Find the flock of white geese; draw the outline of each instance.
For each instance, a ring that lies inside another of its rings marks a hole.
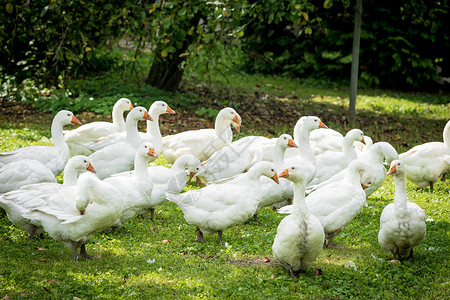
[[[53,146],[31,146],[0,154],[0,206],[5,210],[10,221],[29,234],[29,239],[44,232],[72,249],[72,258],[87,257],[85,242],[96,232],[119,227],[137,214],[152,218],[156,207],[168,200],[175,203],[182,211],[186,222],[197,227],[197,241],[204,241],[204,234],[217,233],[220,244],[224,230],[252,218],[256,221],[259,210],[267,206],[278,208],[280,213],[288,214],[279,224],[272,248],[273,256],[295,277],[297,272],[305,272],[322,250],[323,246],[338,247],[332,241],[362,209],[366,203],[366,198],[378,189],[387,175],[393,174],[395,185],[394,202],[386,206],[381,214],[378,240],[381,247],[392,253],[394,259],[403,256],[413,257],[413,248],[421,243],[426,234],[425,213],[419,206],[406,200],[406,177],[420,188],[431,186],[450,169],[450,120],[445,127],[442,142],[425,143],[399,155],[392,145],[386,142],[374,143],[358,129],[352,129],[345,136],[327,127],[317,116],[304,116],[299,119],[291,135],[283,134],[277,138],[247,136],[232,142],[232,125],[239,133],[242,119],[233,108],[223,108],[217,115],[214,129],[198,129],[162,137],[159,127],[159,115],[176,113],[163,101],[155,101],[148,111],[142,106],[134,107],[129,99],[121,98],[113,107],[112,122],[93,122],[69,131],[63,131],[64,126],[70,124],[82,125],[71,111],[63,110],[55,115],[51,127]],[[183,188],[194,175],[202,188],[182,193]],[[172,164],[170,168],[149,164],[161,154]],[[147,121],[147,132],[138,132],[138,121]],[[57,183],[55,176],[63,172],[64,176],[63,184]],[[384,163],[390,166],[387,174]],[[125,122],[123,115],[129,109]]]

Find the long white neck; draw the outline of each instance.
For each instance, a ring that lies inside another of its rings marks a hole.
[[[310,138],[310,129],[306,128],[305,126],[301,126],[300,130],[298,132],[297,136],[295,137],[298,142],[299,156],[302,157],[306,158],[310,160],[315,164],[316,162],[315,157],[311,149],[309,140]]]
[[[296,217],[300,217],[300,219],[305,220],[310,216],[310,212],[306,204],[305,199],[305,193],[306,183],[303,179],[302,181],[293,183],[293,192],[294,190],[293,205],[292,214],[296,216]]]
[[[233,135],[232,132],[230,125],[230,121],[225,119],[222,117],[218,116],[216,119],[215,124],[215,130],[217,137],[218,137],[226,144],[231,143]]]
[[[280,169],[284,168],[284,157],[286,149],[286,148],[281,145],[280,145],[277,143],[274,148],[272,156],[273,162],[275,168],[278,172],[283,171]]]
[[[69,151],[69,147],[65,141],[63,133],[63,127],[59,121],[53,120],[51,127],[51,133],[54,146],[56,147],[61,154],[67,154],[68,156]]]
[[[142,143],[142,139],[139,135],[138,128],[138,120],[133,118],[128,117],[126,121],[126,138],[128,143],[136,146]]]
[[[73,186],[77,185],[78,172],[79,172],[74,166],[72,160],[69,160],[64,169],[63,180],[64,180],[63,183],[64,186]]]
[[[406,216],[407,212],[407,205],[406,184],[406,173],[402,172],[403,173],[395,173],[394,176],[395,189],[394,204],[396,211],[396,215],[401,218],[402,217]]]
[[[443,140],[445,144],[449,147],[450,147],[450,121],[448,121],[444,129],[443,134]]]
[[[151,134],[152,138],[153,137],[152,141],[155,151],[158,156],[161,153],[163,141],[162,142],[162,137],[159,126],[159,118],[160,114],[152,112],[150,112],[150,116],[152,117],[152,121],[147,120],[147,134]]]
[[[134,164],[135,174],[138,176],[148,175],[147,169],[148,168],[149,156],[136,155],[135,158]]]
[[[120,104],[118,103],[116,103],[113,108],[112,113],[112,120],[114,125],[121,131],[125,131],[126,127],[126,125],[123,114],[123,110],[120,109]]]
[[[353,160],[357,158],[357,154],[356,151],[353,146],[354,139],[346,136],[347,137],[344,137],[342,148],[342,151],[345,155]]]
[[[355,163],[351,163],[347,168],[345,176],[346,180],[354,185],[361,186],[361,173],[359,173],[363,171],[363,169],[360,165]]]

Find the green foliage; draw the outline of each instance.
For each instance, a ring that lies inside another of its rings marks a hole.
[[[360,59],[360,86],[371,87],[378,86],[405,89],[411,88],[427,90],[439,87],[435,80],[450,76],[450,64],[447,54],[450,50],[450,38],[448,30],[449,8],[447,1],[426,1],[412,2],[396,1],[392,2],[364,1],[362,23]],[[287,74],[303,77],[312,75],[317,78],[327,77],[332,81],[347,81],[350,73],[354,15],[353,5],[345,8],[340,5],[328,6],[327,8],[317,7],[317,15],[321,17],[310,35],[303,34],[307,24],[285,20],[276,25],[263,23],[252,23],[243,42],[244,48],[248,56],[245,63],[245,70],[254,72]],[[443,69],[438,76],[437,69]]]

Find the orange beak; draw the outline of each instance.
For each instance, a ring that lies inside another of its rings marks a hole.
[[[167,105],[166,113],[173,114],[175,114],[175,111],[171,108],[168,106]]]
[[[134,107],[131,103],[129,110],[132,110]]]
[[[192,179],[196,174],[196,172],[190,172],[189,179],[188,177],[188,182],[192,180]]]
[[[279,178],[285,178],[289,177],[289,173],[288,169],[285,169],[279,176]]]
[[[149,116],[148,112],[145,112],[144,115],[144,119],[152,121],[152,119],[150,115]]]
[[[152,157],[158,157],[156,154],[155,150],[153,149],[155,148],[149,148],[149,150],[148,155]]]
[[[366,144],[363,136],[361,142],[361,143]]]
[[[236,124],[240,126],[241,124],[241,123],[237,115],[235,115],[235,118],[234,116],[233,120]]]
[[[298,147],[294,141],[293,139],[289,139],[288,144],[289,147],[299,148]]]
[[[94,173],[96,173],[96,171],[92,165],[90,162],[86,170],[90,171]]]
[[[319,128],[329,128],[321,121],[320,121]]]
[[[396,173],[397,169],[396,171],[396,165],[394,165],[396,164],[392,165],[388,171],[387,175],[390,175]]]
[[[361,184],[361,186],[363,189],[363,190],[369,187],[367,186],[366,186],[363,184]]]
[[[74,116],[73,115],[71,122],[72,124],[77,125],[82,125],[82,123]]]
[[[279,184],[279,182],[277,174],[276,173],[270,178],[273,180],[278,184]]]

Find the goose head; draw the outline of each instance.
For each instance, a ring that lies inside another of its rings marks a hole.
[[[218,113],[217,118],[217,119],[221,119],[229,121],[231,125],[235,128],[238,133],[240,132],[240,128],[241,124],[242,121],[240,116],[233,108],[227,107],[225,108],[224,108]]]
[[[174,114],[175,114],[175,111],[171,108],[169,106],[166,102],[162,101],[156,101],[150,106],[149,110],[149,114],[154,117],[165,113]]]
[[[387,173],[387,175],[396,174],[402,174],[406,173],[406,167],[404,163],[400,160],[393,160],[390,165],[390,167]]]
[[[62,125],[67,125],[71,124],[76,125],[81,125],[81,123],[74,115],[71,111],[65,110],[61,110],[55,115],[54,120],[56,122]]]
[[[137,149],[136,154],[136,155],[141,157],[144,158],[153,157],[157,157],[157,156],[152,143],[148,142],[142,142]]]
[[[96,171],[90,161],[90,158],[86,156],[82,155],[77,155],[73,157],[72,156],[66,166],[66,167],[70,165],[77,171],[82,171],[86,170],[91,172],[96,173]]]
[[[365,142],[364,135],[362,131],[358,129],[353,129],[349,131],[348,131],[345,137],[350,140],[353,141],[358,141],[364,144],[365,144]]]
[[[136,121],[141,120],[148,120],[152,121],[152,119],[145,108],[141,106],[136,106],[138,107],[133,108],[127,116],[127,120],[129,118]]]
[[[128,98],[121,98],[116,102],[115,106],[121,110],[121,111],[132,110],[134,107],[131,102]]]
[[[307,171],[303,169],[301,165],[293,164],[287,168],[281,173],[277,176],[280,178],[285,178],[293,182],[302,182],[306,184],[306,177]]]
[[[277,174],[274,166],[273,163],[266,161],[260,161],[252,166],[249,170],[248,172],[249,176],[255,176],[259,178],[261,176],[265,176],[271,179],[277,183],[278,184],[280,183],[279,182]]]
[[[201,163],[199,159],[192,155],[188,154],[186,155],[190,156],[187,159],[186,168],[189,173],[189,177],[188,181],[189,181],[199,172],[201,167]]]
[[[287,134],[282,134],[278,139],[276,143],[277,145],[285,149],[286,149],[289,147],[298,148],[297,144],[294,141],[291,135]]]
[[[303,128],[310,132],[311,131],[315,129],[322,128],[328,128],[318,117],[314,116],[302,116],[297,122],[294,128],[294,137],[297,141],[299,138],[300,132]]]

